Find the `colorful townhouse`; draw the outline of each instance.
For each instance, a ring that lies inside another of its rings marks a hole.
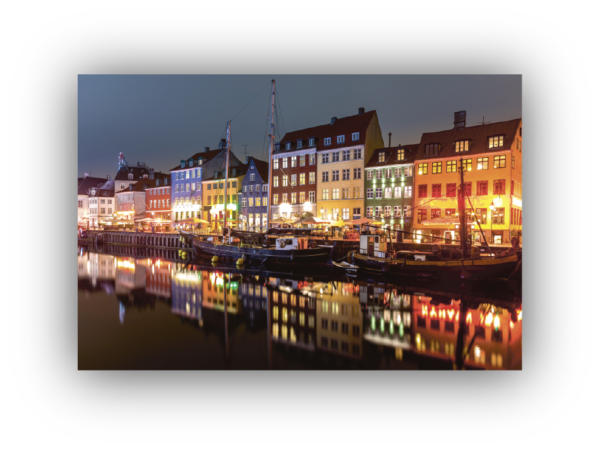
[[[449,244],[458,239],[458,218],[457,189],[460,184],[459,166],[462,159],[465,170],[464,177],[467,197],[466,206],[471,218],[468,223],[473,243],[483,243],[483,236],[474,218],[478,219],[487,242],[491,244],[510,243],[511,236],[521,236],[522,224],[522,119],[466,127],[466,111],[455,113],[454,129],[423,134],[415,160],[415,186],[413,214],[416,241],[444,241]],[[436,240],[424,236],[436,236]]]
[[[317,164],[316,159],[317,147],[322,135],[330,126],[326,125],[286,133],[281,142],[276,143],[272,157],[271,202],[271,223],[281,225],[281,219],[299,219],[304,212],[309,212],[316,217],[318,213],[316,196],[317,192]]]
[[[359,108],[358,114],[340,119],[333,117],[325,130],[320,130],[320,139],[317,143],[317,209],[320,218],[332,221],[332,225],[339,226],[343,225],[344,221],[362,218],[365,214],[364,171],[366,162],[370,160],[375,149],[383,148],[384,144],[376,111],[365,112],[363,108]]]
[[[382,222],[384,228],[406,232],[409,234],[396,234],[398,241],[408,240],[412,241],[413,222],[412,213],[412,208],[414,197],[414,162],[419,144],[409,145],[376,149],[370,159],[365,166],[365,180],[364,189],[366,196],[365,206],[366,217]]]
[[[92,177],[86,172],[82,177],[78,178],[78,225],[89,227],[89,196],[92,188],[97,188],[101,186],[111,179],[111,177],[103,178]]]
[[[113,210],[115,207],[114,203],[115,193],[115,180],[107,180],[104,184],[90,189],[90,193],[88,198],[89,214],[89,227],[96,228],[104,224],[111,219],[114,213]]]
[[[268,176],[269,168],[267,162],[249,156],[246,160],[248,167],[246,174],[241,182],[241,189],[239,196],[238,204],[240,207],[238,228],[244,230],[258,232],[266,232],[268,225],[268,199],[269,193]]]
[[[134,183],[130,183],[128,187],[115,193],[115,208],[114,217],[123,220],[123,223],[130,223],[131,227],[132,225],[141,226],[141,222],[147,218],[147,192],[150,187],[155,185],[155,178],[164,179],[169,175],[159,172],[155,173],[153,169],[150,169],[148,174],[144,174],[141,179]]]
[[[146,195],[146,213],[145,218],[150,221],[157,220],[161,223],[169,223],[171,220],[171,207],[170,203],[171,197],[171,192],[170,175],[162,175],[162,177],[155,177],[152,173],[148,181],[147,188],[145,189]]]

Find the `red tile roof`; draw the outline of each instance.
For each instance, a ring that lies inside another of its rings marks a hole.
[[[465,156],[510,149],[513,142],[518,133],[521,122],[521,118],[512,120],[482,125],[472,126],[457,130],[449,130],[423,134],[417,151],[416,160],[425,160],[450,157],[455,156]],[[496,135],[504,135],[503,147],[490,149],[488,146],[488,138]],[[471,140],[469,152],[456,153],[454,147],[455,141]],[[440,149],[437,156],[425,156],[425,145],[440,143]]]
[[[410,145],[400,146],[377,149],[374,151],[372,156],[365,168],[397,165],[402,164],[413,163],[415,159],[419,145],[420,144],[412,144]],[[404,148],[405,152],[405,159],[401,161],[397,160],[397,151]],[[382,151],[386,153],[384,162],[379,163],[379,155]]]
[[[331,123],[286,133],[282,140],[279,153],[291,152],[298,150],[296,147],[298,139],[303,139],[303,148],[308,146],[308,138],[315,138],[317,150],[326,150],[352,146],[357,145],[361,145],[365,143],[367,128],[376,114],[375,110],[363,113],[362,115],[359,114],[343,118],[337,118],[332,125]],[[352,133],[359,132],[359,140],[352,141]],[[345,139],[343,143],[337,143],[337,136],[345,135]],[[331,138],[331,145],[324,146],[324,138]],[[291,149],[287,151],[285,149],[285,142],[291,142]]]

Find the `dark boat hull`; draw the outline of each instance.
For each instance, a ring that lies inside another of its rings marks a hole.
[[[330,258],[331,248],[312,248],[301,250],[279,250],[271,248],[241,247],[223,244],[216,244],[209,242],[205,242],[194,238],[193,243],[194,250],[197,256],[207,258],[211,258],[216,255],[220,259],[236,261],[241,258],[254,263],[289,265],[326,264]]]
[[[414,276],[457,280],[472,279],[482,280],[487,279],[507,279],[517,267],[522,256],[516,254],[511,256],[488,259],[468,259],[441,261],[416,261],[408,259],[377,258],[354,253],[352,257],[352,262],[363,270],[371,272],[396,274]]]

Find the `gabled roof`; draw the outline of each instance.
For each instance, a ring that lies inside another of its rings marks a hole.
[[[94,187],[98,187],[104,184],[108,180],[105,178],[101,178],[86,176],[88,177],[82,177],[78,178],[78,195],[89,195],[89,189]]]
[[[483,125],[472,126],[462,129],[428,133],[423,133],[417,152],[416,160],[426,160],[451,157],[459,157],[510,149],[518,132],[521,122],[521,118],[511,120]],[[496,135],[504,135],[504,146],[500,148],[489,149],[488,145],[488,138]],[[471,140],[470,149],[468,152],[455,153],[454,142],[462,140]],[[425,148],[427,144],[434,144],[439,142],[440,146],[439,154],[436,156],[425,156]]]
[[[98,188],[96,194],[92,196],[91,192],[89,196],[90,197],[113,197],[115,189],[114,188],[114,181],[112,180],[107,180],[106,182],[99,187]]]
[[[135,181],[142,178],[144,174],[145,175],[149,174],[149,169],[145,168],[147,167],[131,166],[132,167],[126,166],[128,167],[121,167],[118,171],[116,177],[115,175],[115,180],[120,181],[124,181],[131,180]],[[134,179],[129,179],[128,174],[132,174]]]
[[[409,145],[392,147],[377,149],[374,151],[372,157],[364,168],[400,165],[414,162],[420,144],[411,144]],[[405,160],[397,160],[398,150],[403,149],[405,150]],[[379,162],[379,156],[381,152],[385,152],[385,158],[384,162]]]
[[[162,177],[155,177],[155,179],[143,179],[147,184],[147,188],[145,189],[157,188],[155,187],[161,188],[166,187],[170,187],[171,176],[170,175],[166,175]],[[165,176],[167,180],[167,184],[165,186],[164,182]],[[160,181],[160,185],[155,184],[158,180]]]
[[[244,176],[247,172],[249,165],[245,164],[240,164],[229,168],[229,173],[228,175],[230,179],[241,177],[239,176]],[[214,171],[209,173],[204,172],[202,182],[214,180],[220,180],[225,178],[224,170],[220,170],[217,178],[215,178]],[[232,171],[234,168],[236,171],[236,175],[232,177]]]
[[[199,167],[203,165],[198,165],[197,161],[200,156],[203,160],[203,164],[210,160],[219,154],[224,149],[219,149],[215,150],[211,150],[197,153],[186,159],[182,159],[186,162],[186,166],[182,169],[180,164],[168,171],[186,170],[184,169]],[[194,159],[194,164],[190,167],[187,162],[191,159]]]
[[[268,177],[269,167],[268,162],[257,159],[253,157],[250,157],[248,166],[249,165],[253,162],[255,167],[258,172],[264,183],[268,183]]]
[[[364,144],[366,139],[366,132],[370,123],[376,115],[376,110],[365,112],[366,113],[336,119],[333,124],[330,123],[296,131],[286,133],[280,143],[280,150],[276,155],[283,154],[298,150],[296,146],[299,139],[304,140],[302,148],[308,147],[308,138],[316,138],[316,146],[318,151],[348,147]],[[352,133],[359,132],[359,140],[352,141]],[[337,136],[345,135],[344,143],[337,143]],[[326,146],[324,144],[324,138],[331,138],[331,144]],[[287,142],[291,142],[291,149],[286,151],[285,146]]]

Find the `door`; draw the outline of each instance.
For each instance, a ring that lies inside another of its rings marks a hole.
[[[444,236],[445,240],[445,244],[452,244],[452,233],[449,231],[445,231],[445,235]]]

